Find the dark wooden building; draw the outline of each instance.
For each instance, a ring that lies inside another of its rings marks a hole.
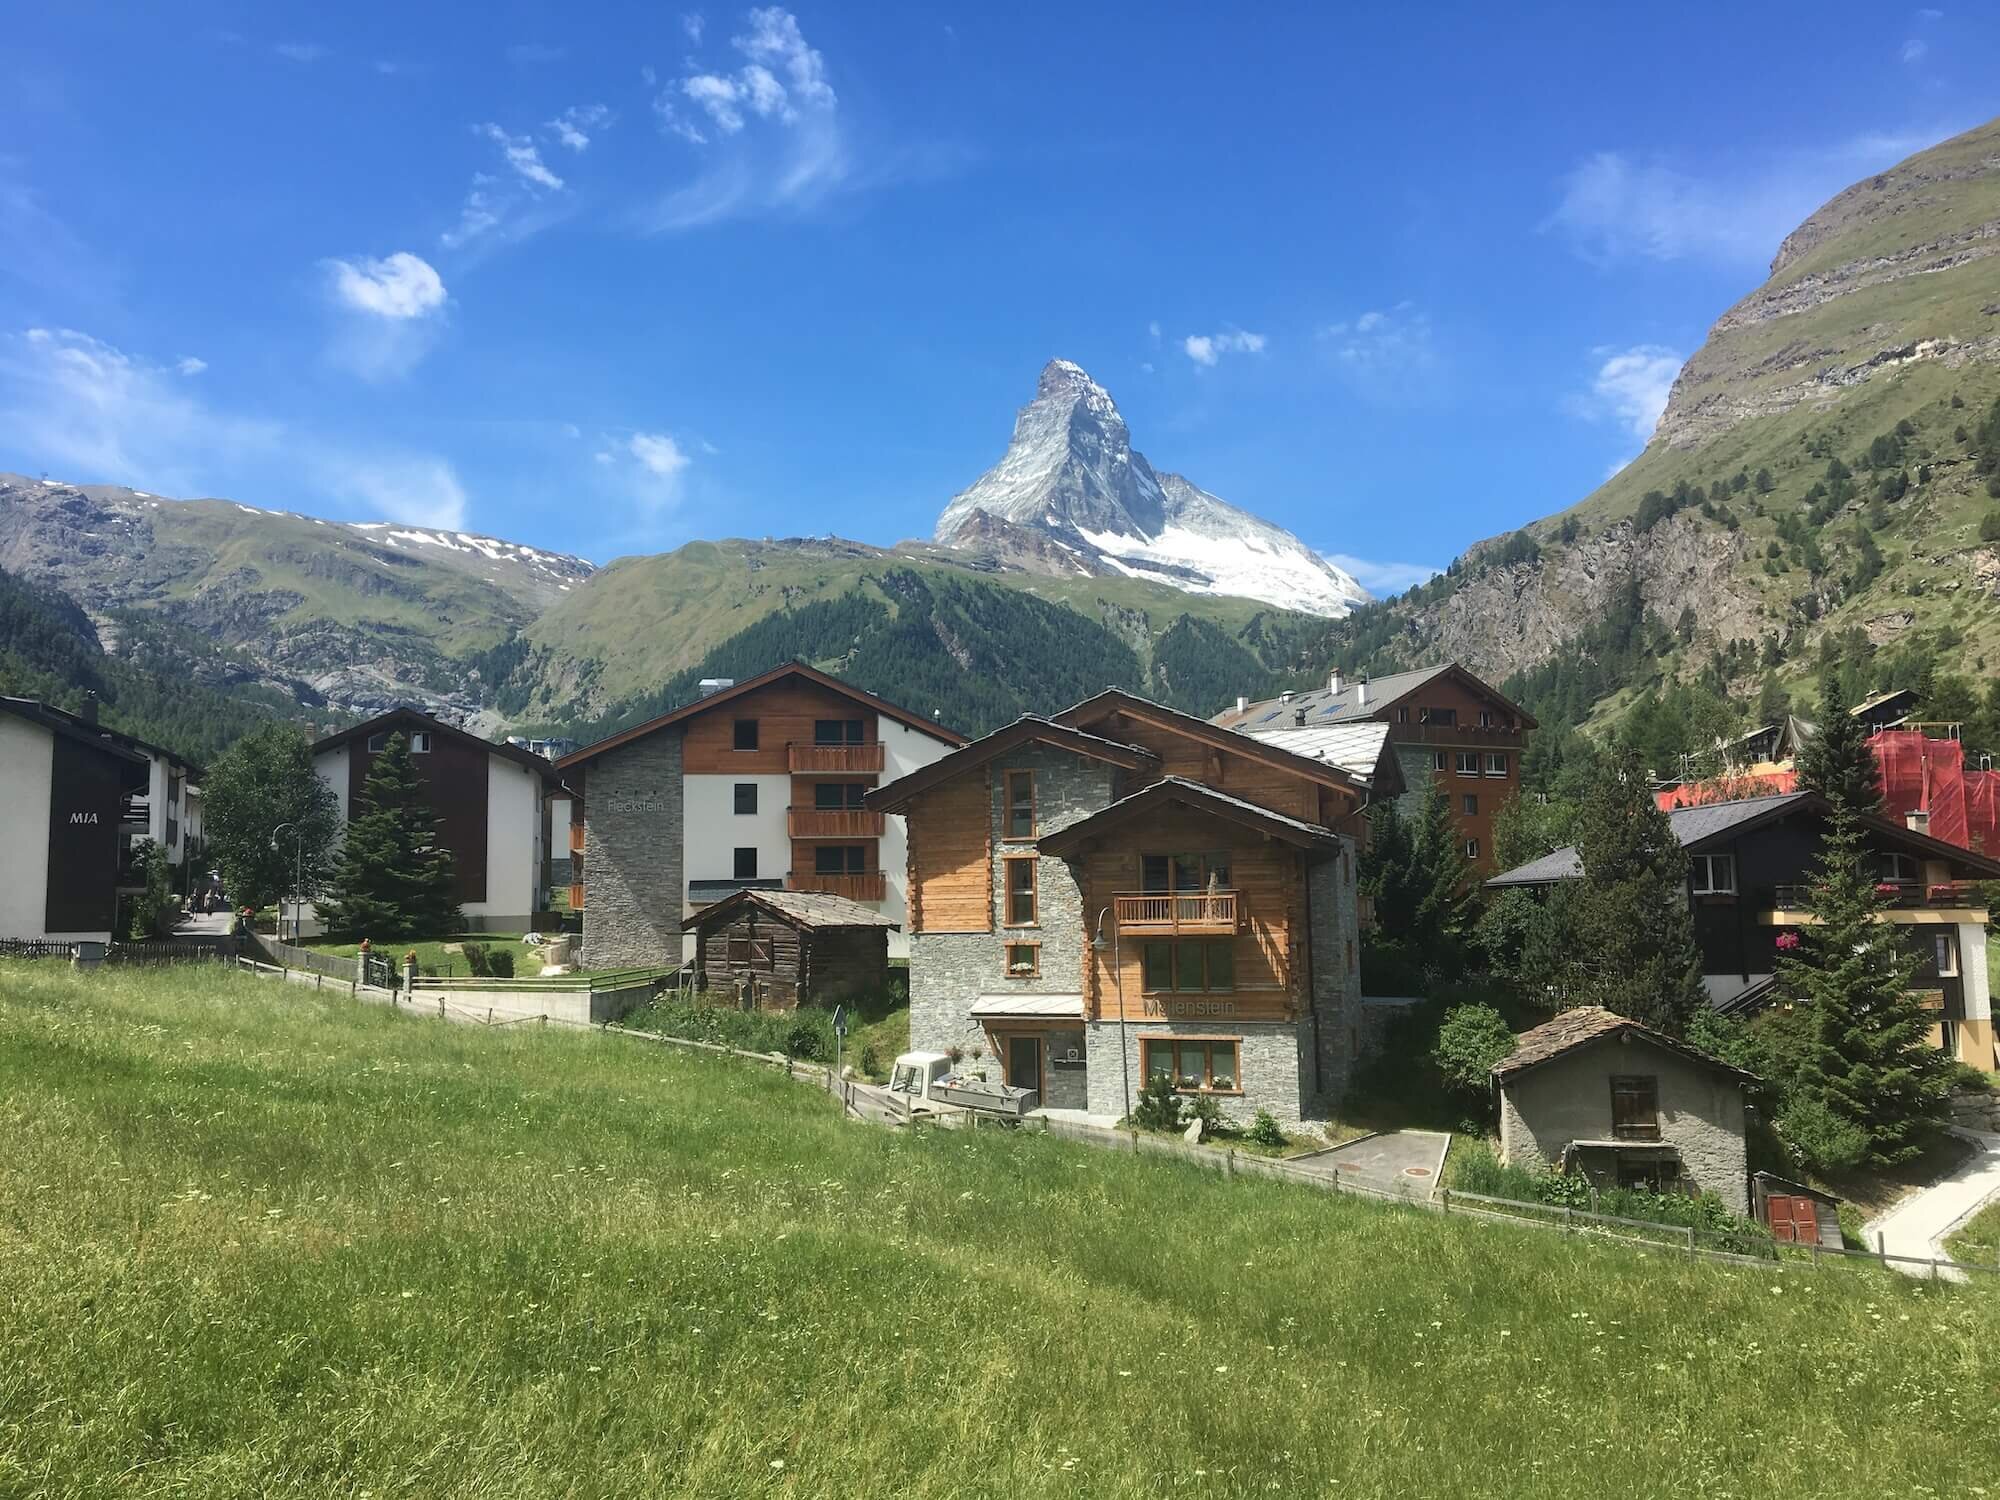
[[[855,996],[882,993],[888,982],[888,933],[899,924],[857,901],[826,893],[744,889],[684,919],[683,929],[695,933],[696,986],[706,991],[733,994],[758,1008],[784,1009],[802,1005],[830,1005]]]

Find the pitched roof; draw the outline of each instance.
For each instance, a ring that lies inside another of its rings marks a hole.
[[[1053,716],[1053,722],[1080,726],[1121,714],[1148,720],[1207,745],[1233,753],[1246,754],[1283,769],[1344,790],[1359,790],[1356,774],[1334,763],[1295,751],[1288,746],[1232,730],[1114,687],[1103,691]],[[1242,743],[1247,738],[1257,749]]]
[[[1278,725],[1231,731],[1293,754],[1323,762],[1366,784],[1377,794],[1391,794],[1404,786],[1400,763],[1389,749],[1390,725],[1377,720],[1353,720],[1300,727],[1287,720]]]
[[[1678,808],[1668,813],[1670,826],[1684,850],[1690,853],[1708,852],[1713,846],[1802,810],[1825,815],[1832,809],[1825,799],[1812,792],[1799,791]],[[1863,813],[1859,819],[1864,828],[1892,844],[1900,844],[1929,857],[1967,866],[1981,878],[2000,878],[2000,860],[1939,840],[1877,815]],[[1492,888],[1540,886],[1583,876],[1581,859],[1575,847],[1568,846],[1485,881]]]
[[[1161,802],[1177,802],[1251,828],[1298,847],[1331,851],[1340,848],[1341,836],[1325,827],[1281,814],[1181,777],[1166,777],[1036,841],[1041,853],[1058,854]]]
[[[1021,743],[1048,743],[1087,757],[1133,769],[1156,764],[1158,757],[1151,751],[1033,715],[1026,715],[1013,722],[865,795],[864,804],[873,811],[902,812],[916,796],[983,764]]]
[[[562,758],[556,765],[565,770],[640,738],[719,707],[787,677],[797,676],[852,700],[857,704],[953,746],[964,746],[966,737],[938,723],[795,659],[673,709],[636,726],[609,735]]]
[[[412,706],[400,705],[363,722],[324,737],[312,745],[311,752],[315,756],[378,733],[394,732],[400,728],[416,728],[479,747],[553,780],[553,763],[529,750],[500,741],[492,741],[446,722]]]
[[[1598,1006],[1581,1006],[1559,1013],[1555,1018],[1517,1036],[1515,1051],[1491,1069],[1492,1075],[1503,1083],[1523,1072],[1591,1044],[1616,1036],[1633,1036],[1746,1082],[1758,1082],[1756,1076],[1674,1037]]]
[[[874,928],[898,929],[900,924],[870,907],[841,896],[823,893],[743,888],[683,920],[683,930],[692,930],[732,918],[744,906],[758,906],[797,926],[805,929]]]
[[[1082,997],[1080,993],[1058,994],[1008,994],[982,994],[975,998],[968,1012],[974,1018],[1033,1017],[1040,1018],[1080,1018],[1084,1015]]]
[[[37,724],[55,734],[90,746],[114,757],[138,764],[147,764],[151,751],[179,761],[180,757],[129,736],[90,723],[79,716],[33,699],[0,695],[0,711]]]
[[[1299,708],[1308,710],[1308,723],[1347,722],[1374,717],[1434,680],[1449,674],[1470,690],[1494,700],[1515,715],[1526,729],[1538,727],[1533,717],[1456,662],[1368,679],[1347,680],[1338,694],[1322,687],[1251,703],[1240,714],[1233,707],[1214,716],[1211,721],[1223,727],[1248,731],[1294,719]],[[1367,690],[1366,703],[1360,701],[1364,680]]]

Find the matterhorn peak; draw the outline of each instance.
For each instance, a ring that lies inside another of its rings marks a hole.
[[[1041,540],[1011,549],[1037,560],[1068,556],[1080,576],[1116,574],[1166,583],[1193,593],[1238,595],[1325,616],[1340,616],[1369,597],[1352,577],[1326,561],[1289,532],[1228,504],[1177,475],[1160,476],[1131,444],[1126,423],[1109,392],[1074,361],[1057,358],[1042,367],[1034,399],[1019,410],[1008,449],[997,464],[947,504],[934,534],[940,543],[984,550],[996,545],[994,521],[1039,534]]]

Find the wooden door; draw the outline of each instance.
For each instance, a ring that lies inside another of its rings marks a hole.
[[[1801,1195],[1772,1195],[1768,1200],[1769,1224],[1774,1240],[1783,1243],[1812,1244],[1818,1241],[1817,1205],[1814,1199]]]

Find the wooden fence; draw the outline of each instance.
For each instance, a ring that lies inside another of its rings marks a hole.
[[[112,942],[104,945],[103,961],[112,964],[139,964],[143,965],[200,962],[230,962],[237,956],[241,944],[234,937],[174,937],[125,942]],[[75,957],[79,944],[68,941],[0,939],[0,957],[28,959],[55,958],[69,960]]]

